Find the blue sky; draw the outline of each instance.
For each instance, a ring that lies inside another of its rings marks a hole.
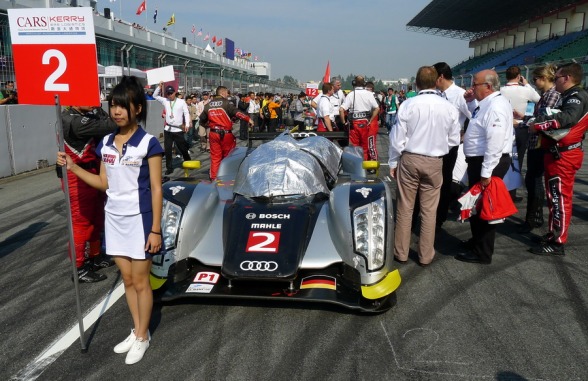
[[[192,24],[210,35],[235,40],[235,46],[250,52],[261,60],[271,62],[272,80],[288,74],[300,81],[321,80],[328,60],[331,66],[331,75],[363,74],[382,79],[410,78],[415,75],[418,67],[445,60],[451,67],[474,53],[468,46],[468,41],[435,36],[407,31],[406,24],[432,0],[399,1],[395,0],[348,1],[319,0],[274,1],[264,0],[241,1],[231,0],[201,1],[195,0],[147,0],[147,16],[134,14],[143,0],[98,0],[98,7],[101,13],[104,7],[110,7],[117,17],[122,9],[122,18],[130,22],[136,22],[151,29],[160,30],[174,12],[177,24],[169,29],[177,39],[185,37],[193,43]],[[153,14],[156,7],[158,11],[157,24],[153,24]],[[201,37],[196,37],[196,45],[206,46]]]

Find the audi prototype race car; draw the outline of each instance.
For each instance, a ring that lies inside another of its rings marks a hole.
[[[393,220],[391,190],[385,181],[367,177],[362,157],[351,149],[342,150],[328,139],[320,136],[298,137],[316,134],[287,132],[256,148],[238,147],[222,161],[216,181],[188,178],[166,182],[163,187],[164,207],[162,218],[163,243],[161,252],[153,257],[151,280],[153,289],[161,289],[160,296],[163,301],[184,297],[207,297],[265,299],[326,302],[365,312],[385,311],[395,304],[395,291],[401,283],[399,271],[394,269],[392,252]]]

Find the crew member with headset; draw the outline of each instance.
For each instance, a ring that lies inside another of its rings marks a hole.
[[[354,90],[348,94],[339,110],[340,117],[343,124],[347,124],[345,113],[349,111],[348,115],[350,124],[349,141],[352,145],[362,147],[363,151],[364,161],[372,157],[377,157],[375,149],[375,141],[370,142],[372,151],[370,151],[369,130],[371,123],[378,120],[379,111],[379,107],[372,93],[365,89],[365,80],[363,76],[356,76],[352,83]]]
[[[254,122],[245,114],[237,109],[236,106],[227,99],[228,93],[228,89],[222,85],[216,88],[216,94],[210,102],[205,106],[203,111],[200,115],[200,125],[209,125],[210,131],[209,136],[211,160],[210,169],[210,179],[215,180],[221,162],[236,145],[236,140],[232,132],[233,123],[231,119],[234,117],[247,121],[252,128]]]

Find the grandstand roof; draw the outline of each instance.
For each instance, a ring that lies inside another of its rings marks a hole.
[[[407,24],[407,29],[414,31],[461,39],[472,40],[487,36],[504,29],[516,26],[526,21],[579,4],[587,2],[586,0],[575,1],[569,0],[533,0],[532,5],[527,1],[499,0],[434,0],[428,5]]]

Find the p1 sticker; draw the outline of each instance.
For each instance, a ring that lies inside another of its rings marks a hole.
[[[215,284],[217,283],[219,279],[219,275],[218,273],[210,272],[200,272],[198,273],[197,273],[193,281],[196,282],[208,283]]]
[[[280,232],[270,232],[250,231],[246,247],[246,252],[271,253],[277,253],[279,245],[280,237]]]

